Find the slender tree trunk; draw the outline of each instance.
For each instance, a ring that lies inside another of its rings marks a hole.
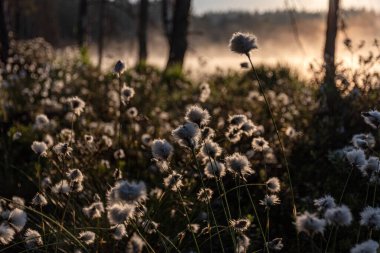
[[[99,6],[99,21],[98,28],[99,26],[98,40],[98,69],[101,69],[103,53],[103,42],[104,24],[104,18],[105,0],[101,0]]]
[[[20,39],[20,27],[21,11],[20,0],[15,0],[14,5],[14,29],[13,34],[14,32],[14,38],[16,39]]]
[[[79,5],[78,19],[77,28],[77,40],[79,48],[82,48],[86,42],[86,33],[87,35],[86,27],[86,23],[87,9],[88,5],[87,0],[80,0]]]
[[[170,46],[168,63],[167,64],[167,68],[174,66],[182,67],[186,51],[188,46],[187,37],[189,22],[189,16],[190,12],[191,0],[176,0],[175,2],[173,19],[172,24],[172,30],[170,35],[169,46]]]
[[[329,6],[327,20],[326,38],[324,50],[325,74],[325,83],[331,85],[335,85],[335,56],[336,40],[338,28],[339,3],[340,0],[329,0]]]
[[[148,52],[147,51],[147,28],[148,16],[149,0],[140,0],[139,19],[138,35],[139,47],[139,63],[144,62],[146,61]]]
[[[169,42],[170,34],[170,21],[168,13],[168,0],[162,0],[161,12],[162,18],[162,22],[163,28],[165,35]]]
[[[5,64],[7,63],[9,47],[9,37],[6,20],[4,8],[4,0],[0,0],[0,32],[1,52],[1,61]]]

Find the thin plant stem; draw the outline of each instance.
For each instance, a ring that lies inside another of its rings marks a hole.
[[[241,210],[240,195],[240,188],[237,188],[237,193],[238,205],[239,217],[241,217]],[[240,185],[240,178],[239,176],[238,181],[235,177],[235,182],[236,186]]]
[[[247,186],[246,185],[245,181],[243,179],[243,184],[247,187],[245,187],[251,204],[253,208],[255,216],[256,216],[257,222],[259,226],[260,231],[263,238],[266,250],[268,253],[270,252],[268,246],[265,234],[264,233],[263,228],[261,224],[260,220],[256,207],[254,203],[251,195]]]
[[[148,248],[151,252],[155,253],[155,251],[146,239],[141,233],[137,226],[137,225],[132,222],[131,224],[132,224],[136,231],[139,235],[144,241]]]
[[[41,157],[39,154],[38,159],[38,188],[40,193],[41,191],[41,183],[42,171],[42,167],[40,159],[41,159]]]
[[[335,251],[336,249],[336,243],[338,234],[338,230],[339,228],[337,225],[334,236],[333,248],[333,252],[337,252]]]
[[[374,186],[373,200],[372,202],[373,208],[375,206],[376,196],[377,186],[377,182]]]
[[[296,219],[297,215],[297,211],[294,192],[292,182],[291,175],[288,163],[285,152],[284,146],[281,139],[276,122],[275,121],[270,105],[267,99],[262,85],[255,68],[253,64],[250,56],[249,53],[246,53],[252,69],[258,82],[260,91],[263,97],[270,115],[272,123],[275,129],[276,135],[279,142],[281,151],[285,165],[287,171],[290,190],[292,198],[293,210],[293,218]],[[300,244],[299,237],[298,233],[296,233],[297,243],[297,251],[300,252]]]
[[[61,220],[62,227],[60,228],[62,229],[66,213],[68,209],[69,204],[71,199],[71,195],[73,194],[69,194],[64,210]]]
[[[191,222],[185,205],[184,203],[185,203],[183,199],[182,195],[180,191],[180,188],[179,190],[177,186],[176,189],[177,187],[177,191],[180,197],[181,203],[183,207],[185,214],[189,227],[191,226]],[[192,229],[189,229],[191,233],[196,246],[197,252],[200,253],[200,251],[198,243],[194,233]]]
[[[266,230],[267,232],[267,240],[269,243],[270,239],[270,208],[267,208],[266,212],[267,218]]]
[[[226,191],[226,194],[231,192],[240,188],[245,187],[245,185],[242,184],[242,185],[237,186],[230,189]],[[254,183],[256,184],[246,184],[246,186],[262,186],[266,186],[266,184],[262,184],[258,183],[259,184]],[[225,195],[223,194],[222,194],[218,197],[222,197]]]
[[[207,222],[207,226],[208,228],[212,227],[210,225],[209,219],[210,215],[210,211],[209,210],[208,205],[206,205],[207,215],[208,219]],[[210,239],[210,252],[212,252],[212,243],[211,238],[211,234],[210,232],[212,231],[209,231]],[[220,240],[221,244],[222,244],[222,243]],[[217,225],[216,223],[215,225]]]
[[[276,122],[275,121],[269,102],[266,96],[262,85],[255,68],[253,64],[250,56],[248,52],[246,55],[247,56],[250,63],[252,69],[258,82],[260,91],[263,97],[270,115],[272,123],[275,129],[276,135],[279,142],[281,151],[285,165],[287,171],[289,183],[289,185],[292,197],[293,207],[293,214],[295,218],[297,214],[297,210],[296,208],[294,192],[291,177],[290,170],[288,164],[288,163],[285,152],[284,146],[281,139]]]
[[[162,205],[164,198],[167,194],[166,193],[167,190],[166,187],[164,191],[161,195],[158,201],[158,206],[156,210],[150,209],[148,213],[148,217],[152,214],[152,221],[155,217],[155,216],[158,212]],[[148,222],[144,228],[144,230],[145,230],[148,224]]]
[[[352,174],[354,167],[352,166],[348,176],[347,178],[343,189],[339,200],[339,204],[341,204],[343,199],[343,197],[347,188],[348,184]]]
[[[230,220],[232,219],[232,218],[228,202],[227,198],[225,193],[226,193],[224,185],[222,180],[221,179],[217,180],[219,181],[223,194],[225,202],[226,202],[227,212],[228,215]],[[234,247],[236,248],[235,232],[234,231],[231,227],[230,229],[231,234],[233,241]]]
[[[344,186],[340,197],[339,200],[339,204],[341,204],[343,199],[343,197],[347,188],[348,184],[352,174],[354,167],[352,166],[348,176],[347,178]],[[335,225],[334,224],[329,234],[326,246],[325,252],[327,253],[329,245]]]
[[[364,206],[368,205],[367,204],[369,192],[370,185],[369,181],[367,184],[367,188],[365,197]],[[356,245],[359,242],[361,230],[361,226],[359,226],[359,227],[356,240]]]
[[[122,118],[122,95],[121,93],[122,89],[122,85],[121,74],[118,74],[118,86],[119,102],[119,106],[118,125],[118,143],[119,149],[121,146],[121,130],[122,126],[121,122]]]
[[[2,252],[6,252],[9,249],[21,244],[23,244],[28,240],[26,239],[20,241],[19,242],[13,243],[10,245],[1,249],[0,248],[0,253]],[[45,235],[49,235],[57,233],[59,233],[55,231],[54,232],[48,233]],[[45,239],[43,236],[43,240]]]
[[[160,231],[158,229],[154,230],[161,236],[168,242],[169,242],[169,243],[178,253],[182,253],[181,252],[171,240],[165,235]]]
[[[27,206],[23,206],[23,208],[32,212],[36,214],[40,215],[50,222],[56,225],[60,228],[61,228],[61,231],[63,231],[81,247],[87,252],[86,246],[73,234],[62,225],[60,223],[46,215],[33,208]],[[0,196],[0,199],[3,199],[9,202],[10,202],[14,203],[15,202],[7,198]]]
[[[200,246],[201,246],[208,242],[210,239],[207,239],[201,243]],[[226,227],[222,229],[221,228],[220,232],[223,232],[229,228],[227,227]],[[215,237],[217,233],[217,232],[213,234],[209,237],[211,238]]]
[[[331,237],[334,231],[335,227],[335,225],[333,225],[330,231],[328,239],[326,244],[325,253],[329,252],[328,251],[329,243],[331,239]]]
[[[206,189],[204,181],[200,168],[199,161],[197,160],[194,148],[192,148],[192,155],[194,160],[196,164],[197,171],[201,179],[202,186],[205,190],[205,187]],[[219,239],[222,249],[223,253],[224,252],[224,248],[222,240],[219,234],[218,227],[217,228],[217,223],[212,207],[209,199],[208,198],[207,203],[208,205],[214,222],[218,233]],[[210,160],[210,157],[209,158]],[[212,166],[212,163],[211,164]]]

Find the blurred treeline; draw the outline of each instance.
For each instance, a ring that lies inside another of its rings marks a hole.
[[[54,46],[62,46],[75,43],[78,37],[78,31],[81,0],[4,0],[6,17],[10,28],[16,39],[29,39],[37,37],[42,37]],[[190,25],[190,35],[200,36],[212,42],[225,42],[233,31],[240,30],[251,30],[264,36],[260,31],[265,31],[269,28],[278,28],[265,36],[272,36],[286,25],[289,29],[289,10],[262,13],[238,12],[211,12],[200,15],[192,15]],[[139,11],[139,1],[117,0],[109,0],[103,5],[104,13],[104,38],[118,40],[135,39],[138,33]],[[85,15],[86,36],[89,42],[96,42],[99,34],[99,17],[101,0],[87,0],[87,9]],[[152,36],[164,35],[162,11],[162,1],[158,0],[149,1],[148,12],[148,31]],[[344,16],[348,18],[359,19],[363,22],[361,25],[372,23],[376,30],[376,24],[370,21],[379,18],[379,14],[373,11],[359,10],[344,10]],[[324,21],[326,14],[301,11],[297,13],[297,18],[300,23],[307,22]]]

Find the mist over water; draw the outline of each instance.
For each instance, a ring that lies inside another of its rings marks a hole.
[[[221,26],[216,30],[217,24],[208,26],[196,20],[190,30],[198,32],[189,34],[189,47],[185,60],[185,69],[191,71],[195,76],[201,74],[210,74],[216,71],[236,70],[240,69],[240,63],[246,61],[245,57],[231,53],[228,48],[228,40],[233,31],[253,32],[258,38],[259,49],[252,52],[252,59],[257,64],[262,63],[272,65],[280,64],[290,66],[303,76],[310,77],[309,63],[322,63],[325,32],[325,15],[314,17],[302,16],[297,19],[297,28],[299,35],[299,43],[295,34],[295,27],[288,22],[280,22],[274,18],[267,20],[263,20],[258,23],[241,25],[239,30],[236,20],[231,20],[225,27]],[[362,55],[367,55],[371,49],[375,54],[377,50],[373,45],[374,38],[380,38],[380,23],[379,14],[364,12],[362,13],[346,17],[346,34],[353,42],[353,55],[344,45],[346,35],[342,32],[338,32],[337,43],[337,61],[351,67],[357,66],[357,56]],[[114,63],[116,59],[124,59],[130,67],[137,62],[137,41],[108,41],[106,44],[103,68],[110,68]],[[153,31],[148,34],[149,38],[148,53],[148,63],[164,69],[167,60],[168,50],[167,43],[161,32]],[[96,62],[97,56],[95,47],[90,47],[92,61]],[[365,41],[365,45],[359,50],[357,46]]]

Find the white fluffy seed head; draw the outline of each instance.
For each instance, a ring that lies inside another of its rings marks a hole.
[[[70,147],[68,143],[62,143],[60,142],[53,147],[53,151],[59,156],[71,156],[71,153],[73,149]]]
[[[284,246],[282,240],[282,238],[276,238],[274,239],[269,242],[267,242],[268,248],[274,251],[281,251]]]
[[[190,122],[183,124],[171,132],[173,136],[181,146],[193,149],[197,147],[200,139],[201,137],[201,132],[197,124]]]
[[[259,204],[265,206],[267,208],[269,208],[276,205],[280,204],[280,200],[277,195],[272,194],[270,195],[265,195],[264,199],[262,200],[260,200]]]
[[[356,245],[350,251],[350,253],[377,253],[378,247],[379,249],[379,244],[371,239]]]
[[[70,181],[75,182],[82,182],[84,178],[83,175],[83,173],[78,169],[69,169],[69,170],[66,174]]]
[[[71,110],[78,116],[84,111],[85,106],[85,102],[83,100],[76,96],[73,97],[69,98],[68,97],[67,101],[69,105]]]
[[[228,121],[230,125],[235,126],[239,128],[248,120],[246,115],[241,114],[238,114],[230,116],[229,117]]]
[[[248,33],[235,32],[232,36],[229,43],[229,47],[231,51],[240,54],[249,54],[250,51],[258,48],[257,43],[257,39],[255,35]]]
[[[49,123],[50,122],[48,118],[45,114],[40,114],[36,116],[35,121],[35,125],[34,123],[35,128],[39,129],[40,130],[45,128]]]
[[[123,103],[125,104],[129,102],[134,96],[135,94],[135,90],[131,87],[129,87],[124,84],[122,89],[121,92],[122,97],[121,98]]]
[[[134,217],[135,213],[135,207],[134,205],[125,203],[126,204],[117,203],[110,206],[107,209],[107,216],[109,221],[111,225],[115,225],[122,224],[125,222],[127,222]]]
[[[360,223],[362,226],[366,226],[370,228],[371,229],[380,230],[380,208],[378,208],[367,206],[369,207],[364,208],[364,209],[360,214],[361,220],[360,218]]]
[[[176,172],[177,171],[173,171],[165,178],[164,179],[164,183],[165,187],[175,192],[176,192],[181,189],[181,188],[183,185],[182,179],[182,175]]]
[[[366,163],[366,159],[364,151],[360,149],[356,149],[346,152],[346,157],[349,162],[351,165],[356,167],[359,168],[362,166],[364,166]]]
[[[27,221],[27,215],[23,210],[16,208],[10,212],[8,219],[8,222],[11,226],[13,228],[18,232],[20,232],[24,227]]]
[[[90,231],[81,231],[79,235],[79,239],[81,239],[85,244],[89,245],[94,243],[95,239],[96,236],[94,232]]]
[[[209,188],[201,188],[199,192],[197,194],[197,199],[201,202],[205,203],[209,203],[212,197],[213,193],[213,191]]]
[[[107,197],[108,203],[123,202],[136,203],[140,203],[146,200],[147,196],[147,192],[145,183],[143,181],[137,182],[131,182],[127,180],[120,180],[116,182],[114,187],[107,193]]]
[[[323,234],[326,225],[326,221],[323,219],[319,219],[315,214],[311,214],[308,212],[306,212],[296,217],[296,221],[295,223],[298,233],[303,232],[310,236],[314,236],[313,235],[318,233]]]
[[[331,208],[335,208],[336,207],[335,200],[331,195],[324,195],[326,196],[314,200],[314,204],[318,209],[318,210],[323,212]]]
[[[250,220],[241,218],[243,219],[239,219],[235,220],[233,219],[229,221],[229,226],[237,232],[241,233],[245,231],[249,228],[251,224]]]
[[[119,240],[118,241],[123,239],[123,237],[127,236],[127,233],[126,228],[124,224],[119,224],[114,227],[114,230],[112,235],[115,240]]]
[[[114,157],[117,161],[118,160],[125,158],[125,154],[123,149],[119,149],[115,151],[114,153]]]
[[[157,139],[153,141],[151,148],[153,157],[158,160],[169,161],[173,153],[173,148],[172,146],[167,140],[163,139]]]
[[[243,155],[239,153],[235,153],[225,158],[226,164],[228,170],[235,175],[244,178],[247,176],[255,173],[251,168],[251,164],[246,156]]]
[[[363,176],[368,177],[371,179],[374,175],[376,177],[380,171],[380,162],[378,157],[372,156],[368,158],[368,160],[363,164],[365,165],[360,166],[359,169],[361,172]]]
[[[120,75],[125,69],[125,63],[123,61],[119,60],[118,60],[115,65],[114,68],[114,72]]]
[[[24,209],[25,205],[25,200],[22,198],[17,196],[13,196],[12,198],[12,202],[9,203],[9,208],[12,209],[16,208],[23,209]]]
[[[366,123],[375,129],[379,128],[380,124],[380,112],[376,110],[372,110],[367,112],[362,112],[361,115],[364,119],[365,123]]]
[[[281,188],[280,184],[280,180],[276,177],[273,177],[271,178],[266,181],[266,185],[268,190],[269,191],[273,193],[277,193],[280,192]]]
[[[83,208],[82,210],[85,215],[89,218],[92,219],[96,219],[101,218],[102,213],[106,212],[105,211],[103,203],[101,201],[97,201],[88,206]]]
[[[328,209],[327,209],[324,216],[328,224],[333,224],[337,226],[349,226],[351,223],[353,218],[350,210],[347,206],[343,205],[341,206],[336,207]]]
[[[252,147],[255,152],[264,152],[269,150],[270,148],[268,143],[265,139],[261,137],[257,137],[252,140]]]
[[[41,235],[35,230],[31,229],[27,229],[24,236],[25,238],[25,243],[27,248],[29,249],[33,249],[43,245],[43,241]]]
[[[142,253],[143,249],[143,248],[145,245],[144,241],[140,237],[135,234],[130,238],[130,239],[127,245],[125,253]]]
[[[54,185],[51,190],[52,190],[53,193],[58,194],[68,194],[70,192],[71,188],[67,180],[64,179]]]
[[[8,225],[8,224],[4,222],[5,223],[0,224],[0,244],[6,245],[13,241],[15,233],[15,230]]]
[[[216,178],[214,177],[220,178],[224,177],[226,174],[226,168],[224,164],[220,162],[213,160],[209,162],[205,165],[204,172],[207,178]]]
[[[218,158],[221,155],[222,151],[221,147],[215,142],[211,140],[206,140],[202,146],[201,149],[201,154],[203,157],[205,161],[207,161]]]
[[[250,241],[249,237],[243,234],[239,233],[237,236],[237,243],[235,251],[236,253],[243,252],[247,252],[248,249],[250,245]]]
[[[185,120],[196,124],[200,127],[206,126],[209,122],[210,120],[210,116],[208,111],[196,105],[192,105],[187,111],[185,116]]]
[[[37,193],[36,194],[33,198],[31,203],[33,204],[31,205],[37,206],[41,206],[39,207],[46,206],[48,203],[46,198],[43,194]]]
[[[371,133],[369,134],[365,134],[361,133],[363,134],[357,134],[352,137],[352,142],[354,146],[354,147],[363,149],[372,148],[375,146],[376,142],[374,137]]]
[[[46,156],[47,154],[46,152],[48,148],[45,142],[42,142],[34,141],[31,146],[31,149],[38,155],[42,156]]]

